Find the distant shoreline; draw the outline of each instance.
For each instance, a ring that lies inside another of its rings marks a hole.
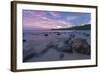
[[[53,29],[51,30],[91,30],[91,25],[89,24],[85,24],[87,25],[78,26],[74,26],[69,28],[65,28]]]

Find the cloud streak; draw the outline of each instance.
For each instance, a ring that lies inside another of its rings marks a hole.
[[[36,10],[23,10],[23,21],[24,29],[28,29],[26,28],[30,29],[28,28],[33,29],[37,28],[40,29],[45,29],[60,28],[66,28],[74,26],[78,24],[81,25],[82,23],[86,23],[90,22],[89,17],[90,19],[90,15],[87,13],[88,14],[83,13],[79,13],[78,15],[78,13],[70,12],[59,12],[55,11],[57,12],[51,11],[42,11],[38,10],[40,11]]]
[[[78,18],[78,16],[68,16],[70,17],[66,17],[66,20],[70,21],[74,20]]]

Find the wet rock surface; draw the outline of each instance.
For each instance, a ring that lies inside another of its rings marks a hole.
[[[91,50],[90,52],[90,46],[87,41],[86,39],[80,38],[74,38],[76,39],[72,39],[69,43],[69,46],[70,44],[73,51],[74,53],[74,51],[78,53],[90,55]]]

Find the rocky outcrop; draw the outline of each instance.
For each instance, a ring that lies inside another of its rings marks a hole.
[[[64,41],[62,41],[60,42],[61,41],[54,43],[50,43],[46,46],[46,50],[44,51],[49,50],[49,48],[55,49],[60,52],[74,53],[78,53],[88,55],[90,55],[91,51],[90,49],[90,45],[88,43],[86,39],[82,38],[70,38]]]
[[[90,51],[90,46],[87,41],[86,39],[80,38],[74,38],[70,40],[69,40],[67,45],[69,45],[73,52],[77,52],[78,53],[90,55],[91,49]]]

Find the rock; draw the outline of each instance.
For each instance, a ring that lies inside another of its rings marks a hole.
[[[63,44],[65,45],[61,47],[62,50],[60,51],[68,53],[73,53],[71,46],[69,43],[64,44],[66,43]]]
[[[25,38],[24,40],[23,38],[23,42],[26,42]]]
[[[67,43],[71,40],[67,40],[65,41],[62,40],[55,43],[55,49],[60,52],[63,52],[72,53],[72,49],[70,44]]]
[[[48,36],[48,34],[44,34],[44,36]]]
[[[90,55],[91,50],[90,52],[90,46],[87,41],[86,39],[80,38],[76,38],[74,39],[73,39],[69,42],[71,46],[71,47],[73,50],[74,51],[78,53]]]
[[[60,32],[57,32],[56,36],[57,35],[61,35]]]
[[[86,39],[82,38],[72,38],[68,39],[67,37],[67,39],[63,41],[59,40],[61,41],[52,42],[48,43],[46,47],[41,53],[42,54],[43,54],[50,50],[50,49],[54,49],[59,52],[70,53],[78,53],[88,55],[90,55],[91,51],[90,49],[90,45],[88,43]],[[60,58],[63,58],[63,55],[60,55]]]

